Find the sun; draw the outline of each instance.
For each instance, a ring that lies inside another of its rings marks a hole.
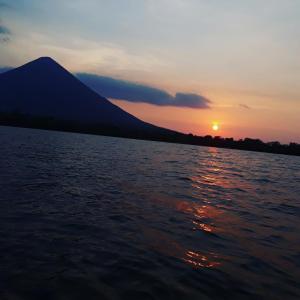
[[[212,126],[212,128],[214,131],[218,131],[219,129],[220,128],[218,123],[216,122],[214,122]]]

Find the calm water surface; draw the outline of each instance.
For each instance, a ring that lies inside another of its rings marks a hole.
[[[300,299],[300,158],[288,156],[133,140],[77,134],[4,127],[0,127],[0,299],[223,299]]]

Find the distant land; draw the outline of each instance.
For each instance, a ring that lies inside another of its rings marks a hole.
[[[48,57],[41,57],[20,67],[6,71],[0,75],[0,125],[14,126],[86,133],[166,142],[247,150],[300,156],[300,144],[294,143],[283,145],[278,142],[265,143],[258,139],[246,138],[239,141],[232,138],[213,137],[209,135],[203,137],[190,134],[185,134],[153,125],[142,121],[113,104],[107,99],[101,96],[87,86],[52,59]]]

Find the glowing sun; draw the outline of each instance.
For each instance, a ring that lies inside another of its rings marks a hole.
[[[218,131],[219,129],[219,124],[217,123],[213,123],[212,128],[214,131]]]

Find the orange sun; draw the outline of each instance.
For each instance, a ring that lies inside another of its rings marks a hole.
[[[219,124],[215,122],[214,122],[212,126],[212,128],[214,131],[218,131],[219,129]]]

